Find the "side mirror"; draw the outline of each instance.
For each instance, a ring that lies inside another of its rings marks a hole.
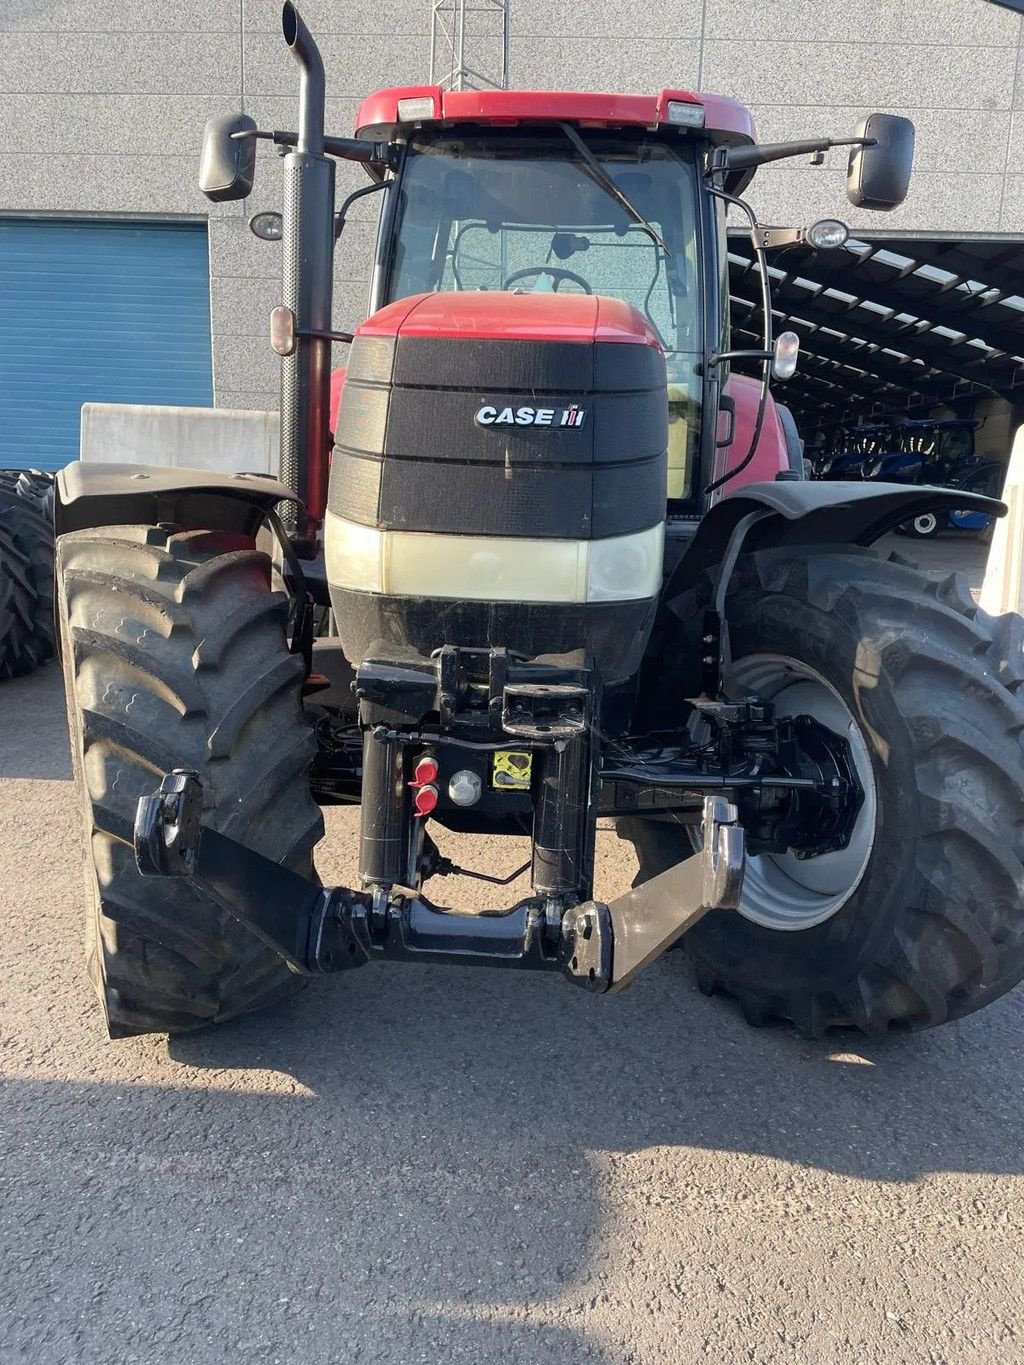
[[[870,139],[873,145],[854,147],[850,155],[847,183],[848,198],[855,207],[889,212],[900,206],[907,196],[911,177],[915,139],[915,126],[908,118],[875,112],[862,120],[856,131],[856,137]]]
[[[215,202],[241,199],[248,196],[253,187],[256,153],[256,139],[250,135],[256,131],[256,122],[251,116],[239,113],[211,118],[205,125],[202,146],[199,177],[200,188],[207,198]]]

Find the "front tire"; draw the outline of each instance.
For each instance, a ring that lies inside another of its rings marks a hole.
[[[270,589],[270,560],[242,535],[168,527],[122,526],[71,533],[57,541],[58,599],[73,761],[85,821],[87,905],[86,950],[89,973],[100,996],[111,1036],[190,1030],[272,1003],[294,990],[299,981],[277,955],[225,911],[178,878],[142,878],[135,865],[132,834],[137,799],[156,790],[163,775],[178,766],[197,770],[204,786],[203,822],[305,875],[312,876],[312,852],[323,831],[322,817],[310,794],[308,773],[315,742],[301,708],[302,660],[289,652],[283,631],[289,600]]]
[[[870,758],[873,808],[866,861],[822,919],[782,921],[755,912],[713,912],[697,923],[684,940],[702,989],[737,995],[751,1023],[782,1016],[813,1037],[832,1025],[854,1024],[872,1034],[898,1027],[923,1028],[967,1015],[1000,996],[1024,977],[1024,704],[1017,698],[1024,676],[1024,621],[1013,615],[992,619],[978,609],[959,575],[940,582],[865,552],[762,552],[741,562],[727,607],[732,646],[740,675],[751,679],[773,656],[799,661],[841,700]],[[638,883],[658,873],[689,852],[684,831],[660,822],[631,821],[626,836],[635,840],[640,864]],[[837,854],[803,863],[808,872]]]

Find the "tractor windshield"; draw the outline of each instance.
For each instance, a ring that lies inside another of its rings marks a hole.
[[[926,460],[936,465],[954,467],[968,465],[973,461],[975,453],[975,422],[967,420],[935,421],[920,420],[908,422],[900,429],[900,448],[920,455]]]
[[[632,303],[648,320],[662,341],[668,364],[670,412],[669,497],[686,498],[697,451],[700,384],[695,372],[703,345],[698,244],[698,185],[695,161],[686,151],[642,134],[586,133],[587,146],[628,201],[664,242],[664,249],[591,172],[563,130],[493,130],[443,134],[411,144],[402,175],[381,303],[422,292],[516,290],[609,295]]]

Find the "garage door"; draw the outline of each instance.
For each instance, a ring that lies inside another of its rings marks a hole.
[[[57,469],[78,456],[81,405],[86,401],[212,406],[212,381],[208,249],[205,225],[6,219],[0,227],[0,466]]]

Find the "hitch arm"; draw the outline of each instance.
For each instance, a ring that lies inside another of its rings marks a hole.
[[[735,807],[716,795],[704,799],[703,850],[608,905],[593,900],[568,906],[552,924],[543,901],[529,898],[501,913],[458,915],[431,905],[421,897],[402,899],[339,888],[328,889],[201,823],[202,787],[197,774],[179,769],[164,778],[159,791],[139,800],[134,831],[135,859],[142,875],[182,877],[240,921],[301,974],[343,971],[375,959],[475,964],[562,972],[571,983],[593,992],[620,991],[709,910],[735,908],[742,888],[744,842]]]
[[[613,947],[611,992],[619,992],[630,986],[641,970],[674,944],[694,924],[712,909],[737,909],[742,889],[744,865],[744,832],[737,822],[737,809],[722,797],[708,796],[704,803],[701,851],[612,902],[608,908],[613,934]]]
[[[188,879],[283,957],[292,969],[303,974],[332,970],[334,893],[215,830],[200,824],[202,786],[196,773],[178,770],[165,777],[158,792],[138,801],[134,835],[136,862],[143,876],[176,876]]]

